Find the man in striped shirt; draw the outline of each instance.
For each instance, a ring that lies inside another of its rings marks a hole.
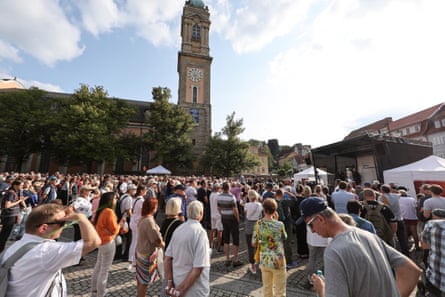
[[[223,237],[224,249],[226,256],[226,261],[225,265],[229,266],[232,264],[234,268],[243,264],[238,260],[239,236],[239,214],[236,199],[230,191],[230,185],[228,182],[224,182],[222,186],[223,192],[218,196],[217,200],[218,210],[220,213],[223,226]],[[233,260],[231,264],[230,257],[230,252],[229,248],[230,240],[230,236],[232,236],[233,250]]]

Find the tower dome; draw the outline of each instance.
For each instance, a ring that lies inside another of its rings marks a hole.
[[[25,88],[20,82],[16,80],[16,78],[11,79],[7,78],[3,78],[5,79],[0,79],[0,89],[25,89]]]
[[[200,8],[204,8],[205,5],[203,1],[201,0],[190,0],[189,2],[191,6],[197,7]]]

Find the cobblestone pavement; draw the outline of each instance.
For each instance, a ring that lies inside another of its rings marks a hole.
[[[224,253],[213,252],[211,260],[210,285],[211,291],[210,296],[221,297],[246,297],[250,296],[255,297],[263,296],[260,269],[255,276],[248,271],[248,266],[247,248],[244,233],[244,223],[240,224],[240,246],[239,259],[245,264],[235,268],[224,266],[225,258]],[[90,296],[91,284],[91,277],[96,259],[97,252],[93,252],[86,256],[84,260],[80,265],[64,269],[64,274],[67,282],[68,290],[68,296]],[[115,261],[111,268],[108,280],[108,296],[136,296],[136,282],[134,278],[134,274],[128,271],[128,262],[122,261]],[[304,282],[304,271],[307,260],[299,260],[295,250],[294,252],[294,259],[300,264],[295,268],[288,270],[287,289],[287,296],[304,297],[311,296],[315,296],[314,292],[306,290],[299,284]],[[161,282],[159,281],[147,288],[147,296],[158,296],[161,289]],[[62,240],[70,240],[72,237],[72,229],[67,229],[63,234]],[[295,238],[295,234],[291,234],[291,237]],[[294,249],[296,250],[296,244],[293,244]]]
[[[211,260],[210,285],[211,291],[210,296],[215,297],[259,297],[263,295],[260,269],[255,276],[248,271],[248,265],[246,243],[244,235],[244,223],[240,224],[240,245],[239,260],[246,264],[236,268],[228,267],[224,266],[225,258],[224,253],[213,252]],[[63,269],[67,284],[69,297],[78,296],[86,297],[90,296],[91,284],[91,277],[96,260],[97,251],[95,251],[86,256],[84,261],[79,265]],[[107,288],[108,292],[107,296],[136,296],[136,282],[134,278],[134,274],[128,271],[128,262],[122,261],[114,261],[109,275]],[[287,271],[287,296],[292,297],[307,297],[316,295],[313,291],[307,290],[302,286],[305,281],[305,275],[304,271],[307,261],[299,259],[296,250],[295,241],[292,245],[293,249],[293,259],[297,261],[299,265],[296,267]],[[147,296],[158,296],[161,289],[161,282],[159,281],[148,287]],[[72,240],[72,229],[68,228],[63,232],[61,240]],[[413,255],[418,264],[421,258],[421,251]],[[295,238],[295,234],[291,234],[291,239]],[[415,291],[411,296],[415,297]],[[10,240],[7,245],[11,244]]]

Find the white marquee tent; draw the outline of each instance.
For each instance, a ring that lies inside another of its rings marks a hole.
[[[400,186],[405,186],[408,190],[408,194],[413,197],[417,196],[414,181],[430,183],[435,181],[440,182],[445,182],[445,159],[432,155],[430,156],[415,162],[399,167],[383,171],[385,183],[394,183]]]
[[[161,165],[159,165],[146,171],[146,173],[147,175],[152,174],[169,175],[171,174],[171,171],[167,169]]]
[[[304,180],[315,181],[314,167],[312,166],[300,172],[294,174],[294,181]],[[319,179],[320,177],[320,182],[325,185],[328,185],[328,175],[330,175],[330,173],[328,173],[318,168],[317,168]]]

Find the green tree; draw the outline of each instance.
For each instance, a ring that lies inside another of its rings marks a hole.
[[[135,110],[129,107],[125,101],[109,98],[107,97],[107,93],[102,86],[97,86],[91,89],[88,85],[82,84],[80,88],[68,99],[61,99],[57,116],[59,123],[57,129],[52,132],[51,139],[52,145],[57,148],[54,152],[58,159],[66,164],[78,164],[82,162],[87,165],[87,170],[91,171],[93,162],[111,161],[117,158],[120,151],[118,143],[122,129],[127,125]]]
[[[290,162],[289,161],[285,161],[282,166],[279,167],[276,173],[281,177],[285,177],[289,175],[289,174],[292,170],[292,166]]]
[[[40,151],[46,132],[50,126],[51,117],[49,116],[51,107],[53,101],[44,97],[44,92],[36,88],[30,88],[32,89],[22,90],[0,93],[0,109],[2,113],[0,117],[0,154],[6,154],[15,159],[16,168],[10,168],[13,170],[20,171],[23,163],[33,153]]]
[[[146,116],[146,121],[150,128],[149,132],[145,135],[151,151],[155,151],[152,160],[173,170],[179,170],[190,167],[192,159],[191,150],[192,148],[191,141],[188,135],[192,128],[193,122],[191,115],[186,112],[179,106],[174,105],[170,103],[171,93],[168,88],[154,87],[152,91],[154,102],[149,107],[149,112]]]
[[[268,168],[272,168],[273,166],[274,159],[268,144],[264,141],[254,140],[255,139],[251,139],[247,142],[252,146],[256,146],[260,147],[260,151],[263,153],[267,154],[268,160]]]
[[[209,169],[211,174],[225,176],[232,176],[236,174],[240,174],[243,170],[255,167],[255,166],[259,165],[259,161],[248,151],[249,143],[240,140],[239,135],[244,131],[242,119],[236,120],[234,111],[232,114],[226,117],[226,126],[222,129],[220,133],[216,133],[210,140],[207,145],[201,159],[201,162],[204,167]]]

